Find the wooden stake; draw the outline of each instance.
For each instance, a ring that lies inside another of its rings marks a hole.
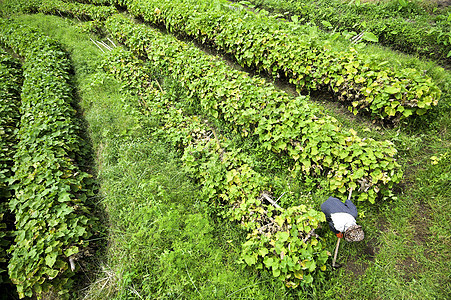
[[[107,37],[107,39],[113,46],[114,47],[118,47],[116,45],[111,39]]]
[[[75,263],[73,257],[69,257],[69,261],[70,265],[72,271],[75,271]]]
[[[90,39],[104,54],[105,52],[91,37]]]
[[[338,252],[340,242],[341,238],[338,238],[338,239],[335,251],[333,260],[332,265],[333,268],[335,268],[335,265]]]
[[[278,204],[265,193],[263,193],[262,196],[263,197],[268,201],[274,206],[277,208],[282,209]]]
[[[351,188],[348,196],[348,200],[350,200],[352,195],[353,189],[354,188]]]
[[[102,41],[98,41],[98,43],[102,45],[109,51],[113,50],[112,49],[111,47],[106,44],[106,43]]]

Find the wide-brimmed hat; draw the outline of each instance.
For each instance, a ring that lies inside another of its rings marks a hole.
[[[364,233],[361,225],[354,225],[350,227],[345,231],[344,236],[345,240],[349,242],[355,242],[362,241],[364,238]]]

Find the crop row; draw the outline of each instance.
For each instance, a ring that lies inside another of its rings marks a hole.
[[[85,4],[92,4],[100,6],[106,6],[114,4],[112,0],[66,0],[66,2],[77,2]]]
[[[12,176],[12,172],[14,149],[16,142],[15,133],[20,117],[19,111],[20,101],[20,92],[23,78],[20,64],[0,48],[0,282],[5,282],[4,274],[7,270],[7,254],[6,252],[10,245],[9,235],[8,230],[10,218],[7,207],[9,201],[12,195],[8,180]]]
[[[71,283],[71,278],[74,274],[70,267],[70,261],[76,259],[78,252],[88,244],[84,240],[90,236],[90,225],[89,211],[84,202],[92,190],[90,175],[80,170],[76,163],[77,155],[82,152],[78,126],[75,123],[75,110],[71,107],[73,91],[70,84],[70,61],[58,43],[32,29],[11,20],[0,19],[0,42],[13,50],[24,59],[23,68],[24,78],[20,110],[21,116],[14,159],[13,176],[9,179],[15,194],[10,200],[9,207],[14,216],[16,229],[14,243],[9,251],[11,255],[8,268],[11,280],[16,286],[20,297],[39,295],[53,286],[60,293],[64,295]]]
[[[440,91],[430,78],[417,70],[409,68],[400,68],[395,65],[388,67],[386,61],[381,61],[371,56],[360,53],[353,48],[345,50],[334,50],[333,45],[313,27],[280,22],[262,15],[256,15],[237,7],[223,4],[210,7],[208,3],[189,5],[190,0],[170,1],[127,1],[115,1],[121,5],[127,5],[132,13],[156,24],[163,24],[170,30],[196,37],[203,42],[207,42],[234,55],[242,65],[253,66],[277,77],[281,75],[288,77],[291,83],[295,84],[299,92],[307,92],[313,90],[333,91],[337,99],[350,104],[348,108],[356,114],[361,110],[372,113],[374,117],[391,119],[396,122],[400,118],[407,117],[413,114],[423,114],[439,101]],[[86,9],[84,4],[66,3],[59,0],[53,0],[42,5],[40,1],[27,5],[35,10],[51,14],[61,13],[76,16]],[[89,9],[93,11],[84,17],[88,19],[103,20],[115,10],[111,7],[106,7],[107,12],[99,11],[102,7],[90,5]]]
[[[356,113],[363,110],[378,118],[395,118],[407,117],[413,114],[424,114],[431,106],[436,105],[440,96],[440,90],[432,80],[421,71],[409,68],[401,68],[396,65],[359,52],[351,47],[345,50],[335,49],[333,41],[326,40],[316,27],[282,22],[273,18],[247,11],[224,0],[208,1],[186,0],[117,0],[118,4],[125,6],[134,15],[154,24],[165,26],[169,31],[196,38],[200,42],[207,43],[234,56],[241,65],[254,67],[274,76],[286,76],[299,92],[306,92],[314,90],[331,91],[335,94],[335,98],[350,104],[349,109]]]
[[[258,139],[264,149],[286,155],[291,159],[293,174],[305,183],[315,187],[321,186],[327,190],[344,196],[349,188],[361,187],[360,200],[367,200],[373,203],[379,195],[400,181],[402,175],[394,158],[396,151],[390,142],[359,138],[353,130],[345,131],[335,118],[323,114],[323,108],[313,105],[307,97],[290,98],[286,93],[278,91],[272,85],[257,77],[249,77],[246,73],[231,69],[222,61],[207,55],[195,47],[186,44],[143,25],[137,25],[123,16],[117,15],[108,19],[105,23],[106,28],[113,36],[140,56],[144,56],[158,69],[167,70],[190,92],[192,105],[200,107],[202,113],[210,118],[220,118],[237,133]]]
[[[352,3],[332,0],[290,0],[286,1],[270,0],[249,0],[245,3],[256,5],[256,7],[266,9],[286,15],[297,16],[304,21],[310,21],[325,29],[334,29],[350,35],[356,35],[361,32],[370,32],[376,35],[381,43],[401,51],[409,53],[416,53],[430,57],[441,59],[449,59],[451,55],[451,9],[428,11],[415,1],[400,1]]]
[[[9,5],[9,10],[18,11],[25,13],[35,13],[40,12],[40,13],[75,17],[84,20],[104,20],[113,14],[117,13],[115,6],[100,6],[91,4],[87,4],[75,2],[67,2],[59,0],[7,0],[5,5]]]
[[[303,205],[287,208],[289,209],[276,208],[262,198],[262,192],[270,193],[271,188],[269,179],[254,171],[249,165],[249,155],[236,148],[213,129],[199,116],[186,116],[180,106],[176,107],[176,100],[159,89],[151,75],[153,70],[141,62],[130,53],[119,48],[110,53],[104,63],[104,69],[116,77],[127,91],[139,97],[141,103],[153,117],[158,119],[162,129],[153,133],[156,138],[165,139],[181,150],[185,169],[202,184],[202,190],[208,200],[224,207],[225,214],[229,219],[240,222],[242,228],[249,233],[246,242],[242,245],[243,249],[241,257],[248,265],[269,269],[274,276],[284,281],[287,286],[310,285],[316,277],[326,270],[328,255],[323,243],[313,231],[326,219],[322,213]]]

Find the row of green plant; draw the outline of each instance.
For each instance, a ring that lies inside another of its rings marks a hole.
[[[234,70],[222,61],[207,55],[195,47],[181,42],[144,25],[137,25],[124,16],[116,15],[108,19],[105,23],[106,29],[118,40],[140,56],[146,57],[156,68],[169,71],[190,93],[190,106],[196,106],[206,117],[223,120],[231,132],[237,133],[242,136],[257,139],[263,149],[289,158],[293,175],[312,188],[321,188],[342,196],[351,188],[360,188],[359,200],[374,203],[377,198],[387,194],[394,184],[400,181],[402,175],[395,158],[396,150],[390,142],[359,138],[354,130],[347,131],[343,129],[335,118],[325,115],[322,107],[312,104],[306,96],[291,98],[286,93],[276,90],[272,85],[257,77],[249,77],[246,73]]]
[[[387,61],[382,61],[371,55],[362,53],[350,46],[346,49],[335,49],[332,36],[323,34],[314,25],[302,25],[295,23],[285,23],[264,14],[256,14],[224,0],[208,1],[186,0],[169,1],[153,0],[119,0],[118,4],[124,6],[136,17],[140,17],[153,24],[165,26],[169,31],[196,38],[199,42],[206,43],[233,55],[242,66],[254,67],[275,77],[286,76],[299,92],[305,93],[314,90],[334,92],[334,98],[349,104],[348,108],[356,114],[360,111],[370,113],[376,118],[400,119],[415,114],[423,114],[438,102],[440,95],[440,90],[429,76],[418,70],[409,68],[401,68]]]
[[[76,261],[88,244],[85,240],[91,235],[91,214],[85,203],[87,198],[93,191],[91,175],[83,172],[77,164],[79,154],[85,151],[79,137],[80,128],[76,125],[73,92],[70,82],[71,65],[66,53],[57,42],[28,27],[20,25],[12,20],[0,19],[0,42],[14,51],[24,59],[23,67],[24,79],[21,98],[21,116],[14,158],[13,176],[8,180],[14,191],[14,197],[10,199],[9,207],[15,218],[15,241],[9,250],[10,258],[8,267],[10,279],[16,286],[20,298],[37,296],[53,287],[63,297],[71,285]]]
[[[436,165],[430,165],[430,152],[443,152],[446,132],[444,123],[438,124],[442,130],[424,132],[417,136],[418,130],[408,137],[403,137],[403,131],[381,130],[384,135],[392,137],[399,145],[401,153],[414,161],[414,166],[424,167],[422,178],[412,168],[409,177],[417,180],[421,187],[412,187],[392,203],[386,203],[365,211],[364,225],[366,235],[365,242],[340,245],[339,259],[347,262],[343,268],[332,273],[325,285],[315,285],[316,291],[297,289],[289,293],[280,287],[279,280],[272,280],[267,272],[257,272],[251,268],[241,269],[235,262],[241,238],[234,226],[206,216],[196,187],[189,185],[170,151],[146,136],[147,127],[129,121],[134,115],[128,102],[118,94],[104,96],[101,89],[115,90],[115,82],[100,74],[94,77],[82,73],[78,75],[85,85],[79,88],[92,95],[84,99],[92,134],[97,140],[100,172],[105,179],[105,193],[102,202],[108,207],[111,236],[104,270],[89,291],[98,294],[96,299],[159,298],[211,299],[216,298],[267,299],[270,294],[274,299],[334,298],[353,299],[379,297],[383,299],[403,298],[414,299],[447,299],[449,289],[443,288],[450,262],[445,231],[449,233],[449,213],[444,209],[450,201],[445,187],[449,187],[444,166],[450,166],[444,158]],[[78,59],[81,71],[96,63],[92,54],[96,49],[87,36],[76,35],[68,42],[67,32],[78,32],[76,22],[50,16],[33,15],[20,17],[71,44],[74,61]],[[427,214],[433,219],[418,215],[426,206],[434,209]],[[432,229],[431,234],[418,235],[418,227]],[[192,215],[184,214],[180,207],[186,208]],[[367,254],[375,246],[375,256]],[[432,180],[442,184],[439,190]],[[427,222],[417,223],[419,216]],[[161,160],[149,163],[155,156]],[[135,138],[137,132],[142,132],[143,136]],[[421,236],[427,236],[426,240],[417,240]],[[85,270],[90,276],[93,269]]]
[[[155,138],[167,140],[181,151],[184,169],[202,184],[202,191],[208,203],[214,203],[225,208],[220,211],[231,220],[240,222],[242,228],[249,232],[247,240],[243,245],[242,259],[249,265],[255,265],[258,269],[267,268],[289,287],[296,287],[300,284],[310,286],[315,278],[321,278],[326,268],[325,264],[329,256],[324,245],[314,233],[320,223],[325,221],[324,214],[303,204],[285,209],[275,207],[262,197],[262,192],[271,193],[270,180],[252,169],[249,164],[249,155],[239,150],[208,125],[207,121],[196,115],[189,116],[184,113],[183,106],[173,102],[173,95],[168,95],[160,88],[152,76],[153,70],[142,63],[128,51],[118,48],[109,54],[103,64],[105,70],[115,76],[127,90],[140,98],[141,103],[149,113],[149,117],[159,120],[161,129],[153,134]]]
[[[278,13],[287,18],[299,22],[312,22],[323,29],[338,31],[347,37],[357,36],[360,32],[365,32],[366,41],[377,42],[403,52],[423,55],[427,57],[448,61],[451,56],[451,9],[424,8],[425,4],[418,1],[398,0],[370,2],[331,0],[290,0],[286,1],[270,0],[251,0],[247,1],[236,1],[246,5]]]
[[[8,212],[7,206],[12,195],[12,191],[9,185],[9,180],[12,175],[12,171],[14,150],[16,142],[15,133],[20,117],[19,111],[20,101],[20,93],[23,80],[20,63],[0,48],[0,285],[4,282],[8,282],[7,269],[7,250],[10,246],[10,235],[9,231],[11,217]]]
[[[368,98],[365,100],[361,100],[353,101],[351,106],[349,108],[356,113],[356,107],[352,108],[352,106],[358,106],[360,105],[367,106],[367,101],[372,101],[373,110],[376,106],[385,111],[389,111],[389,115],[398,114],[397,117],[400,117],[402,112],[404,116],[410,115],[412,113],[412,109],[417,110],[413,108],[409,108],[406,110],[400,103],[408,98],[415,97],[421,98],[423,95],[423,93],[429,93],[426,91],[417,91],[414,97],[411,92],[409,97],[405,95],[409,94],[405,91],[411,87],[404,80],[399,85],[394,87],[391,86],[383,88],[385,92],[383,96],[379,95],[376,98],[378,99],[372,100],[374,96],[371,96],[371,91],[377,83],[373,81],[373,88],[367,89],[366,88],[365,93],[361,94],[359,92],[359,97],[363,95]],[[63,2],[58,0],[54,0],[46,5],[42,5],[39,11],[51,14],[62,13],[76,16],[78,12],[84,10],[83,6],[77,8],[77,3],[71,3],[69,6]],[[341,89],[347,90],[347,92],[343,92],[339,93],[339,98],[343,100],[349,100],[354,97],[349,92],[349,87],[346,80],[347,79],[343,80],[344,77],[339,77],[337,82],[341,85]],[[94,6],[88,7],[94,12],[90,14],[84,18],[93,19],[98,18],[98,20],[102,20],[114,10],[112,7],[105,15],[101,10],[101,9]],[[39,5],[40,7],[42,1],[38,0],[35,2],[28,2],[23,5],[18,5],[23,11],[27,11],[31,7],[35,10]],[[380,102],[381,98],[386,98],[388,94],[389,97],[401,98],[403,99],[392,99],[393,101],[390,107],[384,107],[383,103]],[[387,84],[387,77],[383,77],[378,79],[380,86]],[[347,66],[346,72],[350,70],[350,71],[355,72],[351,63],[351,66]],[[420,113],[424,113],[428,107],[427,104],[425,108],[421,108],[418,112]],[[409,70],[413,70],[414,69],[399,66],[408,73]],[[333,90],[336,92],[340,92],[340,88],[336,86]],[[430,77],[426,79],[427,84],[431,82]],[[411,104],[403,103],[409,106],[415,106],[415,104],[409,103]],[[436,99],[431,102],[435,105],[438,100]],[[363,80],[361,76],[356,79],[359,80]],[[313,83],[316,87],[316,78]],[[437,91],[437,89],[435,86],[432,90]],[[425,96],[427,99],[431,100],[430,97]],[[355,61],[352,65],[356,66]],[[53,7],[57,7],[56,11]],[[432,95],[435,92],[431,91]],[[407,84],[405,87],[403,84]],[[326,79],[327,81],[331,79]]]
[[[113,14],[117,13],[117,9],[113,6],[100,6],[87,3],[69,2],[58,0],[7,0],[2,3],[5,12],[9,12],[36,13],[41,12],[39,13],[67,16],[77,18],[81,20],[95,20],[100,21],[105,19]]]
[[[75,286],[73,299],[177,299],[213,299],[242,298],[266,300],[272,294],[276,299],[297,297],[286,294],[302,294],[304,289],[286,289],[283,282],[272,276],[271,272],[257,270],[236,262],[240,260],[241,245],[247,235],[236,224],[216,216],[212,207],[202,200],[201,187],[188,178],[181,165],[179,154],[166,141],[148,135],[159,124],[143,114],[138,106],[139,99],[119,90],[118,82],[98,68],[102,53],[90,40],[97,37],[79,32],[79,21],[37,14],[19,16],[20,20],[39,28],[62,43],[71,55],[84,118],[89,125],[89,133],[97,158],[98,179],[101,187],[98,204],[108,212],[108,220],[103,221],[108,228],[108,245],[106,251],[95,253],[93,265],[85,265],[86,261],[80,262],[90,281],[83,287]],[[174,80],[159,81],[166,93],[180,96],[182,90]]]
[[[113,1],[111,0],[63,0],[66,2],[76,2],[86,4],[92,4],[101,6],[104,5],[112,5],[113,3]]]

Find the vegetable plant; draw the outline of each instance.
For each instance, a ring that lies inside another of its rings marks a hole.
[[[103,64],[104,69],[122,82],[124,91],[140,97],[140,104],[151,117],[159,120],[162,129],[153,133],[154,138],[167,140],[181,151],[184,168],[197,180],[201,183],[202,191],[209,204],[213,203],[222,208],[220,214],[240,224],[242,229],[248,232],[247,240],[242,246],[241,258],[244,263],[262,269],[268,269],[274,276],[285,282],[286,286],[294,288],[300,285],[309,286],[314,280],[322,277],[327,268],[326,263],[329,256],[323,241],[315,232],[321,222],[325,221],[324,214],[303,204],[285,209],[273,206],[261,196],[271,192],[270,179],[258,173],[250,167],[249,155],[237,148],[214,129],[200,116],[186,114],[182,107],[177,107],[177,101],[160,89],[152,75],[153,71],[141,62],[131,53],[118,48],[108,54]]]
[[[354,130],[344,131],[336,119],[324,114],[321,107],[311,103],[306,96],[291,98],[286,93],[276,90],[272,85],[257,77],[249,77],[246,73],[234,70],[221,61],[205,54],[196,48],[142,25],[137,25],[120,15],[107,19],[105,25],[111,34],[138,55],[145,56],[157,69],[166,70],[188,90],[191,97],[192,105],[197,105],[202,109],[202,113],[210,118],[218,118],[230,125],[232,131],[246,137],[256,137],[264,149],[287,156],[291,159],[293,176],[315,188],[323,188],[344,197],[349,188],[360,188],[359,200],[373,203],[396,183],[400,181],[402,174],[395,159],[396,151],[391,142],[360,138]]]
[[[450,60],[451,54],[451,8],[434,8],[432,3],[430,8],[424,9],[426,4],[415,1],[396,0],[371,2],[345,2],[338,0],[290,0],[286,1],[270,0],[250,0],[248,1],[236,1],[248,5],[252,5],[260,9],[266,9],[297,22],[312,22],[323,29],[338,31],[348,37],[356,36],[360,33],[370,34],[374,37],[366,41],[378,42],[397,50],[408,53],[419,54],[428,58],[435,58],[446,62]]]
[[[13,192],[8,181],[12,175],[13,158],[15,150],[16,140],[16,136],[15,132],[20,118],[19,110],[20,102],[20,94],[22,82],[22,74],[21,65],[7,53],[0,49],[0,283],[7,281],[7,250],[11,244],[10,233],[11,216],[8,209],[8,204]]]
[[[85,240],[91,236],[92,218],[85,203],[88,196],[93,194],[92,176],[81,170],[77,164],[79,153],[83,153],[78,127],[75,121],[75,111],[73,107],[73,92],[70,82],[70,61],[66,53],[57,42],[41,34],[35,30],[10,20],[0,19],[0,42],[13,50],[24,59],[23,68],[24,81],[22,89],[20,111],[21,115],[14,158],[13,174],[7,181],[15,192],[9,203],[9,208],[15,216],[15,234],[14,243],[8,251],[10,255],[8,269],[11,280],[16,286],[20,298],[36,296],[53,288],[64,297],[72,282],[75,264],[70,262],[80,257],[81,253],[89,244]]]
[[[264,14],[256,14],[232,5],[227,1],[163,0],[121,0],[116,3],[124,6],[134,15],[156,25],[165,26],[170,32],[194,38],[199,42],[210,45],[234,56],[241,65],[263,71],[275,77],[286,76],[299,92],[306,93],[314,90],[331,91],[335,99],[346,103],[351,111],[356,114],[361,111],[369,113],[375,118],[398,120],[417,114],[421,115],[437,103],[441,92],[429,76],[425,76],[422,71],[409,68],[400,68],[393,64],[359,52],[354,46],[344,50],[335,49],[331,40],[326,38],[315,26],[281,22]]]

